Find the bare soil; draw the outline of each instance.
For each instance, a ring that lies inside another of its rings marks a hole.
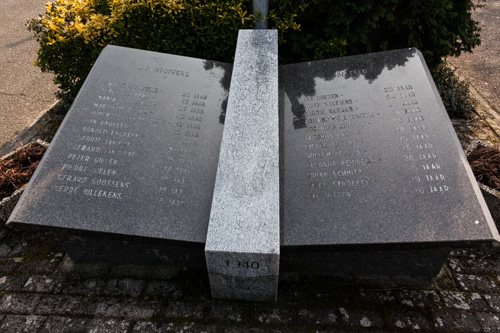
[[[500,188],[500,151],[493,147],[488,146],[480,145],[475,150],[470,153],[468,157],[470,165],[475,176],[476,180],[492,188],[499,190]]]
[[[0,200],[6,197],[8,197],[18,189],[28,182],[45,152],[46,148],[38,144],[34,143],[27,146],[21,144],[21,148],[13,155],[6,159],[0,161]]]

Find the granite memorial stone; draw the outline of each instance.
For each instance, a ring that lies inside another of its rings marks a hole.
[[[216,179],[205,251],[212,293],[212,297],[262,301],[269,300],[276,300],[279,268],[280,233],[279,186],[278,54],[277,30],[240,30],[232,76],[224,131]]]
[[[282,269],[331,271],[350,274],[402,274],[435,276],[439,271],[452,246],[486,243],[500,238],[420,52],[414,48],[290,65],[280,66],[280,110],[284,123],[284,157],[282,246],[281,251]]]
[[[101,53],[19,203],[8,221],[8,226],[58,231],[65,246],[73,260],[94,260],[144,264],[153,263],[205,266],[204,249],[223,127],[221,116],[225,112],[232,66],[222,63],[108,45]]]

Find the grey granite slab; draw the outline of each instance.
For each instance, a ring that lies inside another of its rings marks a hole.
[[[384,269],[380,264],[386,260],[363,260],[362,251],[391,250],[402,255],[399,261],[404,262],[404,250],[436,247],[442,264],[443,250],[449,246],[491,242],[500,238],[441,101],[421,53],[414,48],[291,65],[280,66],[280,111],[283,117],[284,134],[282,258],[285,267],[303,268],[314,261],[323,270],[329,262],[321,253],[345,251],[346,258],[357,253],[360,261],[376,270]]]
[[[169,262],[173,259],[158,249],[157,244],[172,244],[176,248],[185,245],[194,246],[204,264],[203,249],[207,230],[226,105],[232,66],[228,64],[108,45],[100,55],[37,170],[8,222],[9,226],[19,228],[41,228],[68,232],[71,237],[62,236],[72,249],[69,254],[84,260],[88,253],[90,259],[120,257],[125,261],[133,256],[127,253],[127,243],[141,238],[145,244],[155,244],[143,257]],[[87,250],[87,241],[94,244]]]
[[[254,300],[276,300],[279,265],[280,238],[279,229],[279,156],[278,85],[278,63],[277,30],[240,30],[232,76],[225,125],[220,154],[205,251],[213,297]]]

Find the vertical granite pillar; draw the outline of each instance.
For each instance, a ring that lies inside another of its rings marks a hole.
[[[280,240],[279,223],[279,155],[278,98],[278,51],[276,30],[240,30],[233,70],[226,116],[207,237],[205,252],[212,294],[216,298],[223,298],[262,301],[275,301],[277,297]]]
[[[268,27],[268,21],[267,17],[269,14],[269,0],[253,0],[252,3],[252,10],[254,15],[258,17],[265,19],[263,20],[258,20],[255,25],[256,30],[257,29],[267,29]]]

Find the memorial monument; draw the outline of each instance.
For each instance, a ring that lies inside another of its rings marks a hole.
[[[147,264],[205,265],[204,249],[223,127],[221,116],[225,110],[232,66],[228,64],[108,45],[99,57],[8,222],[9,226],[33,229],[43,228],[57,231],[71,258],[75,260]]]
[[[481,245],[500,241],[498,233],[420,52],[414,48],[288,65],[278,66],[277,31],[263,29],[240,31],[234,65],[109,45],[103,50],[8,222],[14,228],[52,230],[59,238],[73,260],[207,267],[213,297],[262,301],[276,301],[279,270],[284,270],[362,275],[382,274],[436,276],[453,247]]]

